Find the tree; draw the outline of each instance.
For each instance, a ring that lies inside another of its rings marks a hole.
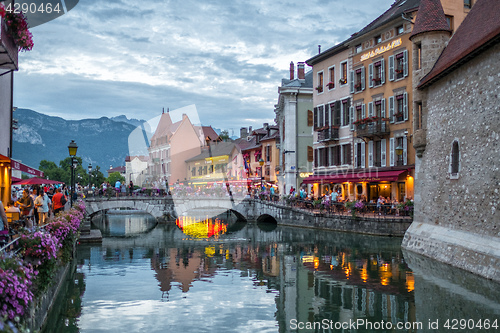
[[[107,179],[111,185],[113,187],[117,180],[121,180],[119,181],[123,184],[125,182],[125,178],[118,172],[114,172],[110,174]]]
[[[228,130],[222,130],[219,136],[224,142],[227,142],[229,139],[229,134]]]
[[[91,171],[90,176],[91,174],[91,184],[93,184],[97,187],[99,187],[106,179],[102,172],[101,173],[100,168],[101,167],[97,166]]]

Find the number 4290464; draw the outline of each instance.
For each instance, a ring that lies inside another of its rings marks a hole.
[[[6,12],[18,14],[22,12],[23,14],[30,13],[34,14],[35,13],[45,13],[50,14],[53,12],[60,13],[62,10],[59,3],[54,6],[50,3],[42,3],[41,4],[31,3],[30,4],[26,3],[19,4],[18,2],[14,4],[10,3],[4,8]]]
[[[483,329],[487,330],[492,329],[498,329],[498,319],[492,320],[488,319],[480,320],[482,319],[477,320],[471,319],[448,319],[443,326],[447,329],[451,330],[478,329]]]

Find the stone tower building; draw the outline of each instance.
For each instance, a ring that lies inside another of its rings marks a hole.
[[[444,14],[438,0],[422,0],[411,38],[414,47],[413,60],[419,66],[414,66],[414,100],[416,112],[414,145],[417,153],[415,180],[415,212],[414,221],[407,232],[402,245],[406,249],[472,272],[496,281],[500,281],[500,128],[500,19],[500,0],[479,0],[447,43],[448,35]]]

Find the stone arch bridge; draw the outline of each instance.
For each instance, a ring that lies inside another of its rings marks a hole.
[[[226,197],[221,198],[211,197],[139,197],[91,197],[85,199],[87,214],[91,216],[101,211],[124,208],[144,211],[159,219],[169,220],[185,215],[214,216],[231,211],[238,219],[243,220],[263,221],[292,226],[333,230],[377,235],[404,236],[406,230],[410,225],[413,219],[405,218],[378,218],[360,217],[354,218],[349,215],[333,215],[321,214],[320,212],[288,207],[280,203],[259,200],[236,198],[232,200]]]

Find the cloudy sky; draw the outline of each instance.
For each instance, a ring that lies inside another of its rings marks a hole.
[[[350,0],[272,1],[250,0],[243,1],[189,0],[178,1],[160,0],[137,1],[127,0],[80,0],[74,9],[59,18],[31,29],[34,36],[35,47],[32,51],[20,53],[20,68],[15,77],[15,106],[69,119],[109,117],[123,114],[128,117],[148,120],[160,114],[163,107],[175,109],[194,104],[204,125],[233,130],[236,135],[242,126],[261,126],[263,122],[274,122],[274,106],[278,99],[277,88],[288,75],[289,63],[307,60],[317,53],[319,44],[324,50],[345,39],[377,17],[392,4],[394,0]]]

